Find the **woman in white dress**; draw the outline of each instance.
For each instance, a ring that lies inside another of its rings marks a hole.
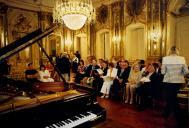
[[[42,82],[54,82],[54,80],[55,79],[51,78],[50,72],[47,70],[46,70],[44,65],[42,65],[41,64],[39,73],[40,79],[38,79]]]
[[[114,65],[111,61],[108,65],[109,68],[107,72],[107,75],[103,77],[104,81],[101,89],[101,93],[103,93],[103,96],[102,94],[101,98],[105,98],[103,97],[108,98],[109,96],[109,94],[112,83],[113,85],[113,80],[116,78],[117,74],[117,70],[118,69],[114,68]]]

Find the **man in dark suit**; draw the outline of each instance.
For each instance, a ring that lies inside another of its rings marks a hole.
[[[67,56],[65,52],[58,60],[57,62],[57,66],[60,71],[62,75],[65,79],[67,81],[69,81],[70,78],[69,77],[70,72],[71,64],[68,57]]]
[[[97,65],[97,61],[98,60],[94,59],[92,60],[92,64],[87,67],[85,75],[87,77],[93,77],[94,73],[95,70],[101,68]]]
[[[128,82],[128,79],[131,68],[129,65],[129,62],[126,60],[121,60],[120,63],[120,67],[118,69],[117,77],[118,78],[114,79],[113,84],[111,88],[111,91],[113,95],[113,97],[117,99],[118,97],[119,99],[119,90],[124,89],[125,87],[125,83]]]

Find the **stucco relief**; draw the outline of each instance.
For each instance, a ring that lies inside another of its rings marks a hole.
[[[97,9],[97,19],[95,24],[95,28],[97,32],[98,31],[102,29],[110,29],[111,27],[111,23],[110,10],[111,10],[110,6],[104,5],[103,5],[98,8]]]
[[[30,33],[38,28],[38,18],[37,13],[33,12],[25,11],[26,10],[14,9],[10,8],[9,10],[8,8],[8,24],[9,28],[8,32],[9,38],[9,43],[10,43]]]
[[[109,16],[108,11],[108,6],[104,5],[102,5],[98,8],[97,15],[97,21],[101,23],[102,24],[106,22],[108,18],[108,14]]]
[[[88,30],[87,24],[85,24],[81,29],[74,31],[74,35],[85,34],[87,34]]]
[[[7,14],[8,26],[8,43],[11,43],[19,39],[32,32],[38,28],[38,16],[37,12],[35,12],[19,9],[12,8],[8,8]],[[13,57],[10,58],[12,63],[13,63],[13,68],[15,65],[15,69],[19,63],[27,63],[32,61],[35,64],[33,65],[37,65],[38,57],[37,59],[36,57],[34,62],[32,57],[35,52],[35,55],[33,56],[37,57],[38,55],[38,46],[36,45],[32,45],[32,47],[29,47],[24,50],[23,50],[17,54]]]
[[[127,26],[132,23],[135,22],[140,22],[145,24],[147,22],[146,15],[147,14],[146,11],[146,0],[127,0],[126,5],[126,9],[125,18],[124,18],[125,20],[124,25]]]

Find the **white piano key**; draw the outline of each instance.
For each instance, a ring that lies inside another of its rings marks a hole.
[[[60,124],[56,125],[56,123],[51,125],[55,126],[57,128],[72,128],[79,125],[91,120],[95,119],[95,118],[98,116],[90,112],[87,112],[83,114],[80,114],[80,117],[79,115],[77,116],[78,115],[74,116],[78,119],[76,120],[74,120],[74,121],[70,119],[67,119],[63,121],[60,121],[65,125],[60,126]],[[50,127],[45,127],[48,128]]]

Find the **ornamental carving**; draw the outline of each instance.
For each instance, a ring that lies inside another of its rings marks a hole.
[[[139,21],[140,22],[145,23],[146,21],[146,12],[144,11],[146,6],[146,0],[127,0],[126,5],[126,12],[127,10],[126,18],[124,19],[128,19],[124,22],[128,25],[134,21],[135,22]]]
[[[1,2],[0,3],[0,13],[3,14],[1,13],[6,13],[6,12],[8,8],[9,7],[5,4]]]
[[[95,23],[95,30],[97,31],[101,29],[110,29],[111,27],[111,23],[110,14],[111,6],[104,5],[100,6],[97,10],[97,16],[96,17],[97,19]]]
[[[97,13],[97,21],[101,23],[102,24],[103,24],[107,21],[108,17],[108,6],[104,5],[102,5],[98,8]]]
[[[9,42],[12,42],[20,38],[21,38],[29,33],[30,33],[38,28],[38,17],[37,13],[33,12],[31,12],[19,9],[9,9],[8,12],[8,19],[9,31],[8,29],[9,37]]]

